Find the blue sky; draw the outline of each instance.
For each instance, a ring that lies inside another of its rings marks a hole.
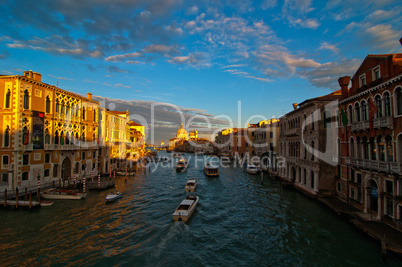
[[[139,115],[150,124],[152,103],[161,102],[173,104],[182,109],[187,120],[195,114],[205,116],[212,122],[214,127],[225,127],[228,121],[212,117],[218,115],[228,115],[238,127],[238,104],[241,100],[241,125],[252,116],[258,114],[267,118],[277,117],[292,110],[292,103],[327,94],[338,88],[337,79],[343,75],[353,75],[367,54],[402,53],[399,40],[402,36],[401,14],[402,8],[400,1],[353,1],[349,0],[317,1],[306,0],[280,1],[238,1],[114,0],[89,0],[9,1],[5,0],[0,9],[0,20],[2,24],[0,39],[0,74],[21,74],[25,69],[42,73],[42,81],[79,94],[93,93],[107,107],[119,110],[129,109],[130,113]],[[176,111],[168,106],[155,111],[155,142],[168,141],[177,130],[181,122]],[[192,123],[188,129],[197,127],[201,130],[205,125]]]

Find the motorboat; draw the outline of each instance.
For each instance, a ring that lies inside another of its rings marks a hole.
[[[174,158],[181,158],[181,154],[177,153],[173,153],[172,156]]]
[[[185,159],[180,159],[176,164],[176,171],[178,172],[182,172],[186,170],[188,166],[188,161]]]
[[[74,191],[76,190],[66,189],[59,189],[53,188],[51,189],[46,190],[42,192],[41,193],[41,197],[45,199],[53,199],[51,200],[58,199],[81,199],[86,197],[86,194],[82,192]]]
[[[52,204],[55,202],[51,201],[41,200],[40,202],[40,206],[43,207],[54,205]]]
[[[208,162],[204,164],[204,172],[206,176],[214,177],[219,176],[219,171],[218,166],[212,164]]]
[[[225,156],[226,157],[222,157],[221,159],[221,163],[226,163],[230,164],[231,163],[231,159],[230,158]]]
[[[256,174],[260,171],[259,170],[255,165],[251,164],[247,165],[247,167],[246,172],[250,174]]]
[[[185,222],[191,217],[195,210],[197,204],[199,200],[199,196],[187,196],[185,200],[182,201],[173,214],[173,220],[176,221],[181,221]]]
[[[188,180],[185,187],[185,192],[194,192],[197,185],[197,179],[188,179]]]
[[[114,191],[112,192],[106,196],[105,200],[107,201],[105,202],[111,202],[116,200],[122,197],[122,194],[121,193],[117,191]]]
[[[118,171],[117,170],[116,175],[121,176],[125,176],[126,174],[126,172],[122,171]],[[135,172],[133,171],[127,171],[127,176],[134,176],[135,174]]]

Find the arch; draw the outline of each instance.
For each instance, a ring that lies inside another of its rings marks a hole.
[[[4,132],[3,147],[9,147],[10,145],[10,128],[7,124],[5,131]]]
[[[351,137],[349,143],[350,143],[349,148],[350,146],[350,155],[353,159],[355,156],[355,148],[354,139],[355,138]]]
[[[377,137],[378,153],[379,157],[378,158],[379,161],[385,161],[385,141],[384,139],[381,135]]]
[[[361,107],[362,121],[366,121],[368,120],[367,109],[367,105],[365,100],[362,100],[361,103]]]
[[[24,91],[23,102],[23,108],[25,109],[29,109],[29,94],[28,90],[26,90]]]
[[[315,189],[315,176],[313,171],[311,171],[310,176],[310,187],[313,189]]]
[[[50,113],[51,112],[50,107],[51,106],[50,97],[48,96],[46,96],[45,105],[45,109],[46,113]]]
[[[355,110],[355,120],[356,122],[360,122],[361,121],[360,110],[360,106],[359,102],[356,102],[354,106]]]
[[[291,176],[292,182],[295,182],[296,180],[296,169],[293,165],[291,170],[292,178]]]
[[[67,130],[65,138],[65,144],[68,145],[70,144],[70,134]]]
[[[45,130],[45,144],[50,144],[50,137],[49,130],[47,127]]]
[[[377,118],[381,118],[383,114],[382,111],[382,100],[381,95],[377,94],[379,95],[376,95],[374,99],[375,99],[375,103],[377,107]]]
[[[349,119],[349,123],[353,123],[353,108],[351,104],[348,106],[348,113],[349,113],[348,115]]]
[[[54,136],[54,144],[59,144],[59,134],[57,130],[56,129]]]
[[[388,134],[385,138],[386,150],[386,156],[387,156],[386,160],[389,162],[393,162],[394,160],[393,143],[392,137],[389,135]]]
[[[24,126],[22,130],[22,141],[24,145],[28,145],[29,143],[29,131],[27,127],[28,126]]]
[[[9,88],[5,96],[5,108],[10,108],[11,100],[11,92]]]
[[[383,94],[384,106],[384,116],[391,116],[391,104],[390,93],[387,91],[386,90]]]
[[[363,159],[364,159],[368,160],[369,158],[369,144],[368,140],[366,136],[363,136],[362,141],[363,155]]]
[[[372,193],[368,195],[369,198],[367,202],[368,207],[366,207],[372,211],[377,212],[378,212],[378,197],[375,197],[375,194]],[[367,189],[370,190],[372,191],[370,192],[377,191],[379,194],[379,189],[376,180],[372,179],[369,179],[367,182]]]
[[[71,177],[71,161],[68,156],[62,161],[61,174],[61,179],[64,180],[69,180]]]
[[[395,88],[394,93],[394,114],[398,115],[402,115],[402,87],[400,86],[399,86]]]

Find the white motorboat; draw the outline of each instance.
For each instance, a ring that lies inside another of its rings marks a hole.
[[[82,192],[74,191],[76,190],[64,189],[59,189],[54,188],[41,192],[41,197],[45,199],[81,199],[86,197],[86,194]]]
[[[126,172],[122,171],[118,171],[117,170],[116,175],[121,176],[125,176],[126,174]],[[135,174],[135,172],[133,171],[127,171],[127,176],[134,176]]]
[[[221,159],[221,163],[225,163],[230,164],[231,163],[231,159],[230,158],[225,156],[226,157],[222,157]]]
[[[188,166],[188,161],[185,159],[180,159],[176,164],[176,171],[178,172],[182,172],[186,170]]]
[[[43,207],[54,205],[52,204],[55,202],[51,201],[41,200],[40,202],[40,206]]]
[[[218,166],[212,164],[208,162],[206,164],[205,162],[204,168],[204,172],[206,176],[214,177],[219,176],[219,171]]]
[[[187,196],[185,200],[182,201],[173,214],[173,220],[176,221],[181,221],[186,222],[191,216],[194,212],[197,204],[199,200],[199,196]]]
[[[256,174],[260,171],[259,170],[255,165],[251,164],[249,165],[247,165],[247,167],[246,172],[250,174]]]
[[[173,153],[172,156],[174,158],[181,158],[181,154],[177,153]]]
[[[188,180],[185,187],[185,192],[194,192],[197,185],[197,179],[188,179]]]
[[[111,202],[116,200],[122,197],[122,194],[121,193],[117,191],[114,191],[112,192],[106,196],[105,200],[107,201],[105,202]]]

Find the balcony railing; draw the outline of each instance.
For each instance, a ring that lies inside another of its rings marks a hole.
[[[27,145],[23,145],[23,149],[26,151],[34,150],[33,149],[33,144],[29,144]]]
[[[98,147],[98,145],[96,141],[92,142],[83,142],[79,144],[66,144],[62,145],[58,144],[45,144],[44,147],[45,150],[70,150],[89,149],[93,149]]]
[[[393,128],[393,118],[389,116],[386,117],[378,118],[373,119],[373,124],[374,128]],[[366,121],[362,121],[356,122],[351,124],[351,127],[352,131],[362,131],[367,130],[371,127],[370,126],[369,120],[364,120]]]
[[[397,174],[401,173],[402,168],[401,167],[402,163],[398,162],[391,162],[390,164],[389,162],[390,172],[393,173],[399,173]]]
[[[294,136],[299,134],[300,128],[294,128],[292,129],[286,129],[288,130],[284,131],[284,135],[287,136]]]
[[[392,173],[401,173],[402,167],[402,163],[400,162],[388,162],[371,160],[363,159],[350,158],[345,158],[345,164],[350,166],[379,172]]]

